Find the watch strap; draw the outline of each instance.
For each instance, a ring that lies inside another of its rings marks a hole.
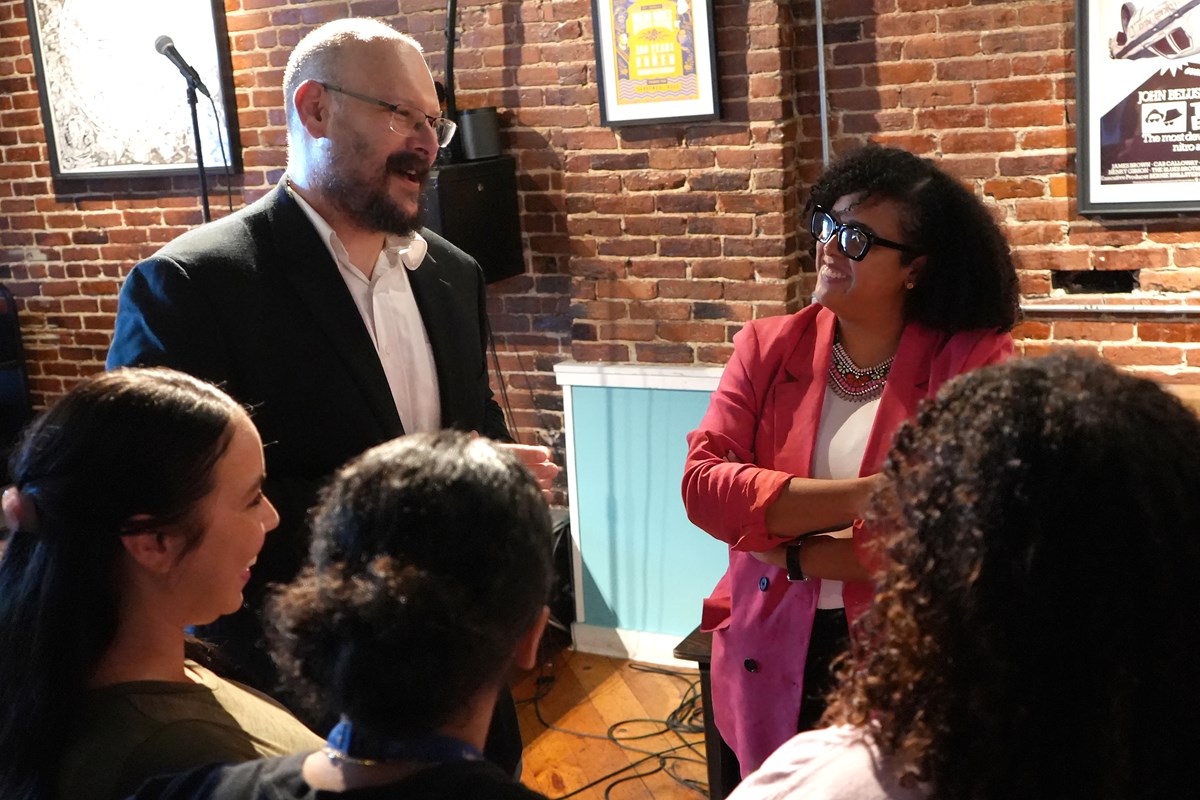
[[[801,567],[800,556],[801,542],[788,543],[785,547],[785,558],[787,578],[789,582],[803,582],[808,580]]]

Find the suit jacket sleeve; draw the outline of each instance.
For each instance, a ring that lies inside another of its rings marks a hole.
[[[227,352],[223,333],[206,298],[193,285],[191,279],[179,263],[168,257],[157,255],[137,265],[127,278],[121,291],[114,337],[107,358],[107,369],[125,366],[167,366],[220,385],[229,380],[229,367],[223,355]]]
[[[778,357],[767,353],[755,325],[748,325],[735,336],[733,354],[725,369],[700,426],[687,437],[689,447],[682,486],[684,503],[689,519],[706,532],[739,550],[764,551],[780,544],[766,532],[766,508],[777,499],[792,477],[791,473],[756,466],[755,439],[761,412],[774,370],[766,363]]]

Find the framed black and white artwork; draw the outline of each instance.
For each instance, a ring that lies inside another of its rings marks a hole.
[[[169,36],[178,52],[196,70],[212,97],[198,96],[197,113],[206,172],[241,171],[241,161],[224,6],[221,0],[25,0],[52,174],[55,179],[184,174],[196,171],[197,160],[185,78],[172,62],[156,50],[156,39]]]

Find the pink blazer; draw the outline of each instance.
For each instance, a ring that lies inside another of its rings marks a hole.
[[[702,627],[714,632],[712,661],[714,718],[722,736],[738,756],[743,776],[757,768],[772,751],[797,732],[804,666],[820,583],[818,579],[789,585],[784,571],[758,561],[749,552],[768,550],[779,543],[766,535],[765,511],[793,476],[809,477],[835,330],[835,314],[815,304],[795,314],[751,321],[734,339],[734,350],[699,428],[688,435],[689,450],[681,488],[690,521],[730,546],[729,568],[704,604]],[[904,330],[864,454],[860,475],[877,473],[899,423],[913,415],[920,400],[931,395],[949,378],[980,366],[1005,360],[1012,352],[1012,337],[988,329],[950,335],[911,322]],[[870,604],[874,592],[869,582],[846,582],[843,593],[851,622]],[[861,547],[865,529],[856,527],[855,544]]]

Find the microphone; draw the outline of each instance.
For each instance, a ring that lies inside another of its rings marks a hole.
[[[155,42],[156,51],[169,59],[179,70],[188,81],[199,91],[206,96],[211,97],[210,93],[203,83],[195,69],[190,66],[177,51],[172,39],[168,36],[162,35],[157,38]]]

